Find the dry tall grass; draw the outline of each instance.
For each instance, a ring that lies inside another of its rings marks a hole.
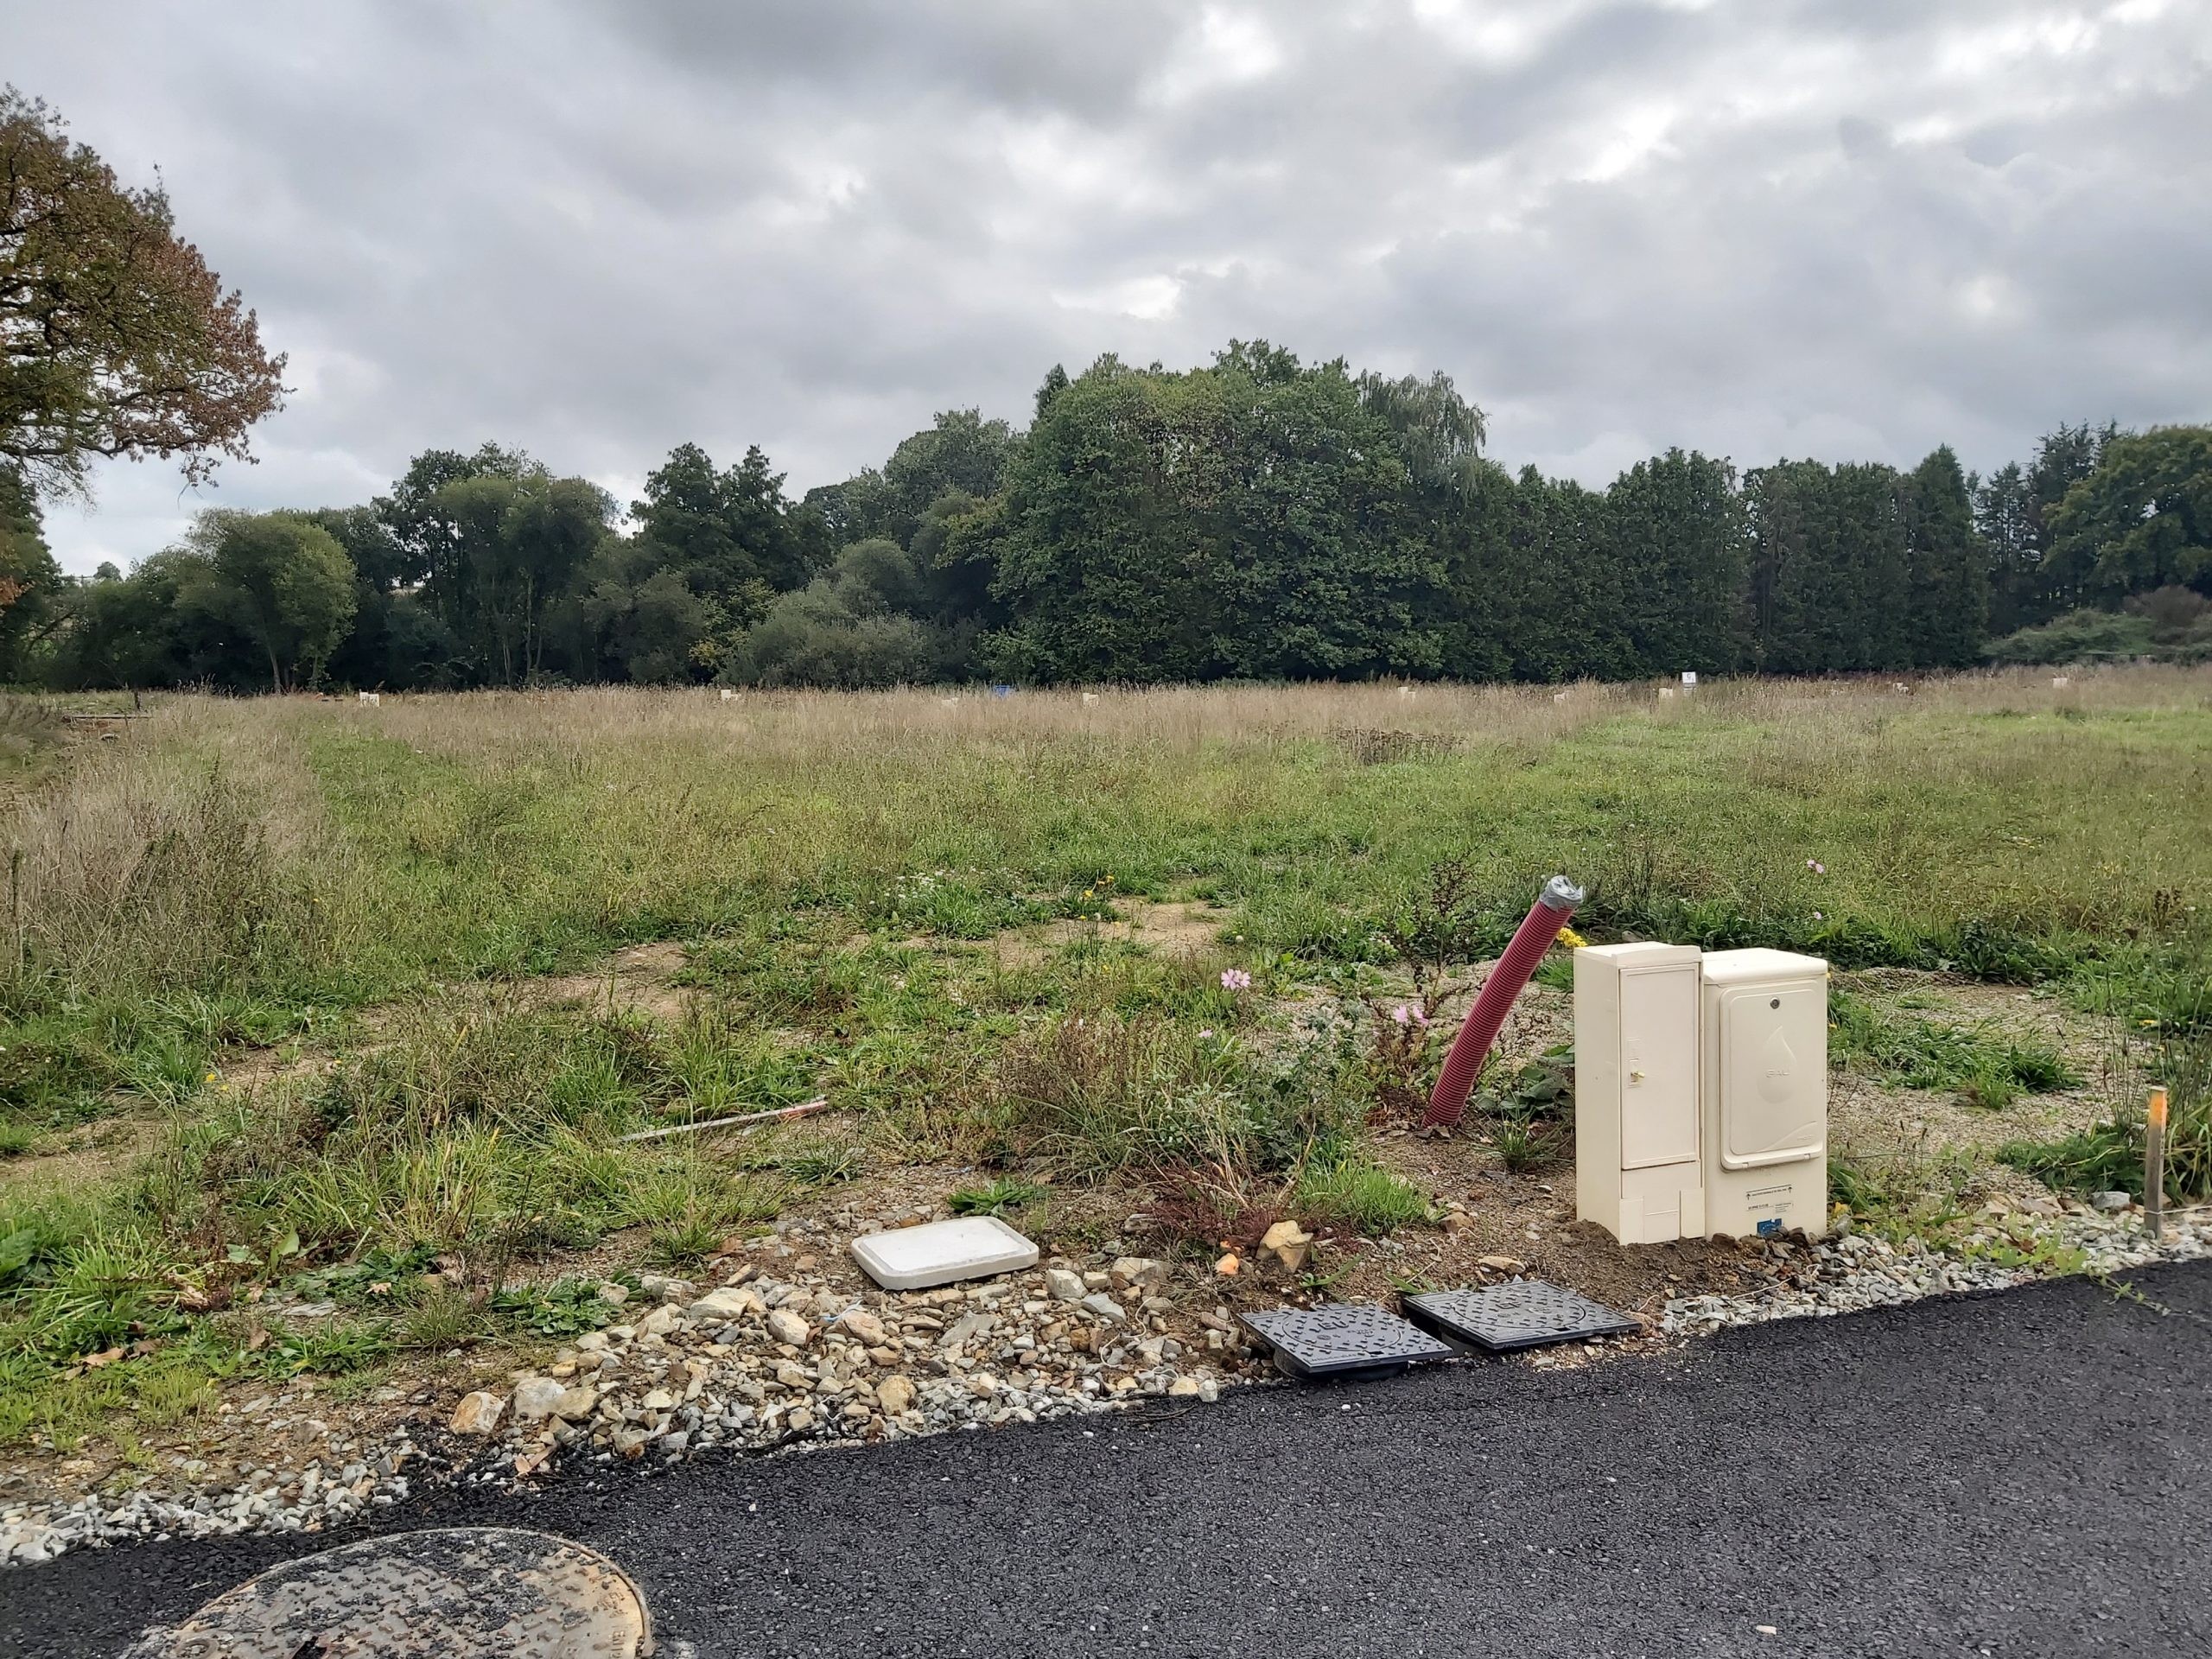
[[[2011,914],[2044,906],[2069,926],[2119,908],[2145,926],[2206,875],[2212,798],[2202,732],[2171,724],[2212,709],[2212,671],[2149,667],[2050,674],[2019,671],[1893,682],[1721,681],[1664,697],[1655,685],[1218,687],[973,693],[747,693],[626,688],[387,697],[379,707],[316,700],[168,696],[117,742],[78,744],[50,782],[0,809],[0,846],[16,852],[7,952],[79,995],[224,982],[264,959],[326,977],[379,956],[423,957],[435,932],[488,924],[500,907],[620,931],[641,915],[810,880],[887,880],[919,855],[1031,869],[1094,846],[1100,855],[1170,823],[1229,831],[1334,806],[1357,838],[1390,844],[1444,813],[1469,819],[1452,833],[1490,847],[1606,845],[1616,865],[1654,828],[1654,788],[1705,769],[1654,857],[1685,887],[1751,879],[1727,843],[1758,839],[1781,803],[1847,804],[1877,887],[1963,874]],[[1525,801],[1510,781],[1572,743],[1594,743],[1566,783],[1594,792],[1594,821],[1559,827],[1557,777]],[[1967,796],[2008,807],[2011,822],[1947,822]]]

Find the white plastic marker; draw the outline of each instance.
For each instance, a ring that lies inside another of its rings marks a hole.
[[[690,1122],[661,1128],[636,1132],[617,1138],[620,1142],[637,1142],[723,1128],[805,1116],[825,1109],[828,1104],[826,1096],[787,1107],[711,1120]]]

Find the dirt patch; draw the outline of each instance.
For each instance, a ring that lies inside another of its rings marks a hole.
[[[71,1128],[39,1151],[0,1160],[0,1196],[22,1192],[31,1196],[71,1189],[85,1190],[110,1182],[159,1143],[168,1125],[167,1117],[149,1110],[105,1118]]]
[[[1874,1004],[1887,1017],[1968,1028],[1993,1038],[2043,1045],[2056,1051],[2082,1081],[2065,1090],[2023,1096],[1998,1111],[1974,1107],[1954,1090],[1910,1090],[1884,1079],[1878,1067],[1857,1058],[1830,1072],[1830,1135],[1832,1157],[1962,1153],[1986,1165],[2007,1141],[2053,1139],[2091,1126],[2113,1114],[2114,1102],[2135,1080],[2111,1020],[2075,1010],[2053,996],[1911,969],[1880,969],[1837,976],[1839,987]],[[2011,1188],[1993,1163],[1992,1190]]]
[[[592,1004],[604,1006],[611,1011],[643,1013],[667,1024],[679,1023],[690,1008],[690,993],[673,982],[688,963],[687,947],[676,941],[660,941],[625,948],[593,971],[521,982],[520,988],[531,999],[551,1004]]]
[[[1069,944],[1087,940],[1134,944],[1163,955],[1197,954],[1213,948],[1230,912],[1204,901],[1164,901],[1129,899],[1120,901],[1121,918],[1109,922],[1068,920],[1039,925],[1000,935],[989,946],[1002,967],[1027,969],[1046,963]]]

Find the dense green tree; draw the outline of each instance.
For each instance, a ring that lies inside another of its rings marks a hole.
[[[1904,627],[1910,664],[1922,667],[1957,668],[1974,663],[1984,638],[1988,606],[1987,556],[1974,529],[1972,492],[1953,450],[1943,445],[1926,457],[1908,478],[1900,500],[1905,520],[1908,569]]]
[[[1015,620],[995,642],[993,661],[1001,672],[1033,679],[1152,681],[1203,678],[1215,672],[1218,594],[1212,568],[1228,478],[1231,417],[1217,374],[1170,374],[1133,370],[1109,354],[1063,388],[1033,426],[1009,470],[993,591]]]
[[[482,677],[500,684],[522,684],[543,670],[546,616],[607,532],[614,505],[603,490],[582,479],[550,477],[541,471],[517,478],[480,476],[448,484],[438,491],[434,501],[458,531],[453,569],[425,583],[425,596],[454,634]]]
[[[1001,487],[1016,440],[1006,421],[983,418],[977,409],[940,411],[931,427],[900,442],[882,468],[886,523],[874,531],[903,546],[909,545],[931,504],[954,491],[978,499],[994,495]]]
[[[247,429],[281,404],[283,359],[264,352],[255,316],[178,234],[163,191],[125,188],[92,149],[68,141],[63,122],[49,107],[0,86],[0,460],[34,491],[81,488],[92,457],[182,458],[188,481],[203,480],[220,457],[248,458]]]
[[[982,499],[957,488],[939,496],[927,509],[910,543],[911,555],[925,586],[931,617],[942,623],[989,627],[1001,626],[1007,619],[1005,608],[991,593],[997,569],[999,532],[1003,528],[1002,495]]]
[[[153,554],[126,577],[107,564],[71,596],[69,626],[58,637],[51,674],[54,683],[64,689],[99,686],[141,688],[175,684],[189,671],[182,639],[184,626],[179,607],[179,566],[197,557],[178,550]],[[247,683],[226,675],[226,683]]]
[[[2103,445],[2095,468],[2071,487],[2051,515],[2053,587],[2103,604],[2167,586],[2188,587],[2212,595],[2212,426],[2174,426],[2113,437]]]
[[[1439,665],[1439,641],[1415,618],[1442,575],[1441,566],[1404,511],[1409,477],[1384,420],[1362,400],[1359,389],[1340,361],[1303,370],[1293,354],[1262,343],[1233,343],[1215,365],[1226,448],[1218,497],[1198,509],[1213,555],[1203,572],[1217,633],[1211,654],[1219,670],[1239,677],[1279,678],[1361,677],[1383,672],[1431,672]]]
[[[1626,631],[1620,565],[1606,497],[1570,480],[1546,480],[1532,467],[1524,468],[1508,502],[1503,538],[1507,558],[1499,577],[1499,597],[1513,677],[1543,682],[1625,677],[1643,669]]]
[[[802,585],[813,572],[813,546],[783,492],[784,474],[773,473],[764,452],[752,446],[737,466],[718,470],[704,450],[686,443],[671,452],[664,465],[648,476],[644,498],[632,505],[639,541],[652,550],[656,566],[676,569],[695,594],[715,601],[741,624],[758,615],[776,593]]]
[[[363,688],[413,689],[450,683],[449,666],[456,647],[449,632],[436,625],[409,588],[410,556],[389,523],[373,505],[316,510],[302,516],[333,537],[354,567],[355,606],[353,625],[327,667],[329,677],[337,683]]]
[[[450,590],[459,582],[461,529],[449,511],[439,505],[439,493],[451,484],[483,477],[512,480],[544,475],[546,470],[524,453],[486,442],[472,454],[432,449],[415,457],[388,495],[376,498],[372,505],[390,530],[402,556],[394,577],[394,587],[420,587],[440,583]]]
[[[18,680],[28,673],[34,652],[54,632],[63,614],[64,580],[43,537],[41,516],[35,500],[16,467],[0,464],[0,684]]]
[[[1732,467],[1725,461],[1675,448],[1620,475],[1606,493],[1607,528],[1613,549],[1609,575],[1627,655],[1624,671],[1673,676],[1684,669],[1715,674],[1736,667],[1745,653],[1744,599],[1747,558],[1743,505]]]
[[[271,689],[280,692],[315,681],[341,641],[355,612],[355,567],[331,534],[300,514],[212,511],[202,514],[185,542],[195,561],[182,566],[179,605],[220,630],[228,627],[266,661]]]
[[[868,689],[942,679],[961,670],[950,655],[956,642],[950,632],[874,603],[862,582],[823,577],[797,591],[780,595],[760,622],[747,631],[733,650],[724,677],[736,683],[769,686],[804,685],[845,689]]]
[[[2097,429],[2086,423],[2063,427],[2041,439],[2028,466],[2009,463],[1974,486],[1975,523],[1987,557],[1990,632],[1999,634],[2050,620],[2084,597],[2063,568],[2050,563],[2054,543],[2051,517],[2071,487],[2094,471],[2105,447],[2122,434],[2115,423]]]
[[[939,412],[930,427],[901,441],[881,469],[868,468],[837,484],[816,487],[804,496],[804,508],[820,519],[830,544],[842,547],[879,537],[910,547],[933,504],[952,493],[979,500],[998,493],[1019,439],[1005,420],[986,419],[973,408]]]
[[[1440,507],[1464,499],[1475,485],[1480,449],[1486,435],[1484,414],[1459,394],[1451,378],[1439,371],[1425,378],[1410,376],[1392,379],[1372,372],[1359,375],[1356,383],[1362,406],[1382,423],[1390,435],[1392,447],[1417,498]]]
[[[1891,467],[1857,462],[1832,468],[1808,460],[1758,469],[1745,478],[1745,501],[1751,551],[1751,604],[1759,665],[1769,672],[1799,673],[1898,668],[1914,661],[1904,481]]]

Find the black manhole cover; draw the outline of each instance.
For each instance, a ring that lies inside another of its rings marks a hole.
[[[420,1531],[372,1539],[281,1565],[217,1599],[173,1630],[147,1635],[124,1659],[395,1659],[418,1654],[452,1659],[642,1659],[652,1652],[649,1618],[642,1598],[628,1578],[603,1556],[572,1542],[525,1529],[467,1528]]]
[[[1450,1357],[1454,1351],[1405,1320],[1376,1306],[1332,1304],[1313,1309],[1283,1308],[1241,1314],[1243,1323],[1273,1349],[1279,1369],[1295,1377],[1343,1379],[1394,1374],[1419,1361]]]
[[[1642,1328],[1637,1320],[1580,1294],[1541,1280],[1518,1279],[1478,1288],[1417,1294],[1402,1299],[1408,1316],[1426,1330],[1495,1352],[1637,1332]]]

